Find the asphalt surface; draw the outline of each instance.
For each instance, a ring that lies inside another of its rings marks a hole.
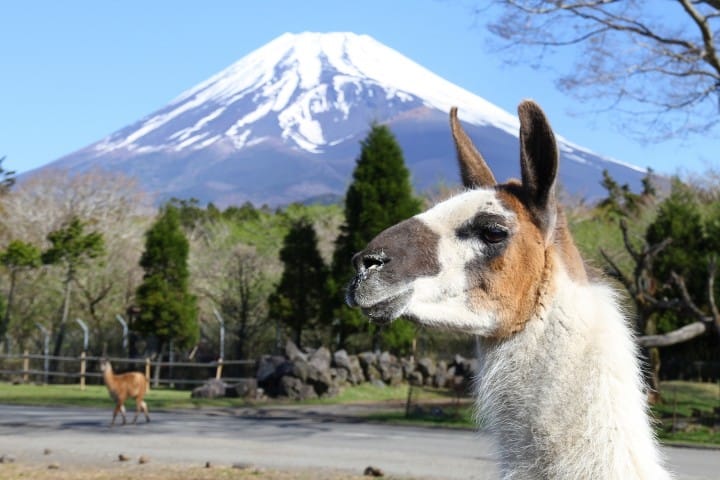
[[[309,468],[339,469],[358,474],[370,465],[381,468],[388,474],[419,479],[498,479],[492,440],[482,432],[436,428],[423,428],[366,423],[357,419],[358,407],[319,406],[296,408],[205,410],[170,412],[151,412],[152,422],[108,428],[112,409],[27,407],[0,405],[0,455],[12,455],[17,462],[34,463],[39,462],[94,466],[110,466],[122,454],[134,460],[142,456],[148,457],[152,463],[201,466],[208,462],[218,465],[247,464],[276,469]],[[681,480],[720,479],[720,450],[663,447],[663,451],[671,468]]]

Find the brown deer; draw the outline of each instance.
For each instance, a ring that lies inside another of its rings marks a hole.
[[[649,422],[636,346],[614,291],[602,281],[588,274],[555,197],[559,155],[553,132],[541,108],[530,100],[519,105],[521,180],[498,184],[487,164],[462,129],[455,109],[451,109],[451,129],[456,144],[465,191],[380,233],[352,260],[357,272],[347,290],[347,303],[361,308],[371,320],[381,325],[402,316],[425,326],[464,332],[479,338],[480,371],[476,379],[477,407],[498,444],[503,479],[635,479],[658,480],[670,478],[662,464]]]
[[[136,423],[139,413],[143,412],[147,422],[150,422],[147,405],[143,398],[149,389],[149,383],[144,374],[137,372],[129,372],[121,374],[115,374],[110,363],[107,359],[101,359],[100,366],[103,376],[104,382],[109,392],[110,396],[116,403],[110,427],[114,425],[118,413],[122,415],[123,424],[126,424],[126,413],[124,403],[129,398],[134,398],[136,405],[136,411],[132,424]]]

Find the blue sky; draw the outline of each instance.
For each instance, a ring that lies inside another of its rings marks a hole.
[[[551,73],[504,65],[502,56],[510,53],[490,51],[484,17],[472,15],[472,6],[488,2],[429,0],[369,0],[357,1],[291,0],[190,2],[182,0],[135,1],[27,0],[0,3],[0,157],[7,156],[3,167],[22,172],[38,167],[83,147],[155,111],[184,91],[283,33],[309,31],[349,31],[369,35],[452,82],[513,113],[519,100],[532,97],[544,107],[556,131],[571,141],[610,157],[665,173],[701,172],[709,167],[718,167],[717,138],[690,138],[645,145],[622,135],[610,121],[611,114],[569,115],[578,106],[555,88]]]

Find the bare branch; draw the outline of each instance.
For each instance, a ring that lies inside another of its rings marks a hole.
[[[631,295],[635,295],[635,288],[632,281],[624,274],[610,256],[601,248],[600,252],[602,256],[610,268],[610,271],[607,273],[612,277],[621,282],[626,289]]]
[[[720,74],[720,59],[718,57],[714,42],[713,33],[708,23],[707,18],[702,15],[693,7],[692,3],[687,0],[679,0],[684,9],[697,25],[702,35],[705,51],[702,56],[704,61],[714,67],[716,71]]]
[[[649,335],[638,337],[636,340],[639,345],[646,348],[659,347],[665,347],[685,342],[702,335],[707,332],[708,323],[697,321],[665,334],[657,335]]]
[[[646,140],[660,141],[673,135],[707,132],[717,127],[717,97],[720,93],[720,55],[715,38],[719,32],[720,0],[678,0],[667,2],[661,11],[651,2],[608,0],[496,0],[496,5],[502,6],[501,14],[489,24],[490,31],[503,41],[503,46],[518,49],[524,46],[531,47],[534,53],[542,52],[541,60],[536,54],[527,55],[537,65],[560,49],[575,49],[575,61],[558,80],[558,87],[584,102],[592,103],[594,111],[602,111],[609,102],[620,115],[613,116],[626,133]]]
[[[697,306],[690,296],[683,277],[672,271],[671,275],[672,279],[680,291],[681,296],[683,303],[683,307],[694,315],[700,322],[707,322],[707,317],[703,311]]]

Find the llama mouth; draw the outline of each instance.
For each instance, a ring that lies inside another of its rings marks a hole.
[[[382,325],[387,324],[401,315],[405,309],[409,298],[411,294],[411,290],[402,290],[388,294],[388,288],[381,288],[376,285],[367,285],[374,282],[366,282],[364,277],[356,276],[348,286],[346,293],[346,303],[352,307],[360,307],[361,311],[368,317],[371,322]]]
[[[380,325],[386,325],[402,315],[405,309],[409,295],[408,293],[385,299],[368,307],[361,307],[362,312],[368,317],[371,322]]]

